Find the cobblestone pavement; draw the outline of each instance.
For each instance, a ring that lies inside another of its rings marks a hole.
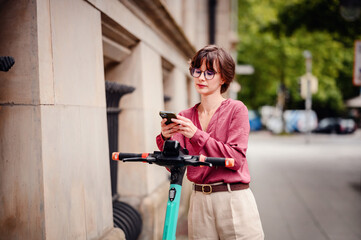
[[[313,134],[308,137],[302,134],[296,134],[284,136],[275,136],[267,132],[251,132],[247,156],[252,178],[251,187],[256,199],[260,213],[265,234],[267,240],[361,240],[361,129],[353,135],[334,135]],[[177,239],[183,240],[187,239],[187,221],[184,217],[179,219]]]

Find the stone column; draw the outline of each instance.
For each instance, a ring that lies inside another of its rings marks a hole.
[[[126,152],[152,152],[157,149],[155,141],[155,137],[160,131],[160,117],[158,112],[164,108],[162,85],[162,76],[161,57],[145,44],[141,42],[133,49],[131,55],[106,75],[106,79],[137,88],[132,94],[124,96],[120,104],[123,113],[119,115],[119,151]],[[121,198],[120,199],[132,203],[135,207],[139,207],[140,199],[154,191],[160,184],[167,180],[164,169],[158,166],[141,163],[119,163],[118,174],[118,192]],[[132,200],[127,201],[126,198],[131,198]]]
[[[132,93],[123,97],[120,106],[122,112],[119,116],[119,151],[124,152],[152,152],[157,149],[155,139],[156,135],[160,133],[160,120],[159,111],[164,109],[164,105],[162,79],[162,70],[161,57],[152,49],[147,45],[142,42],[133,48],[130,56],[106,75],[106,79],[130,86],[135,86],[136,90]],[[143,217],[143,227],[140,239],[160,239],[162,235],[163,224],[164,220],[169,183],[167,176],[170,174],[162,167],[141,163],[119,163],[118,172],[118,192],[120,196],[119,200],[127,202],[140,210]]]
[[[167,104],[168,111],[169,110],[178,113],[182,110],[188,108],[187,103],[187,95],[190,93],[187,93],[187,80],[185,74],[176,68],[173,68],[169,76],[167,81],[168,81],[166,89],[164,89],[164,91],[166,95],[171,97],[171,99]]]
[[[45,220],[44,203],[43,170],[41,138],[41,115],[39,89],[39,75],[36,21],[36,4],[23,1],[2,1],[0,11],[1,20],[0,35],[0,54],[12,56],[17,60],[15,65],[7,72],[0,72],[0,202],[0,239],[44,239],[45,233]],[[18,19],[14,16],[23,16]]]
[[[217,1],[216,14],[216,44],[222,47],[227,51],[229,51],[231,47],[230,40],[232,32],[231,29],[231,4],[230,0],[224,0],[222,1]]]

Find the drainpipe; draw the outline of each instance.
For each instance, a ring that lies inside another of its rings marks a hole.
[[[208,8],[209,22],[209,43],[211,44],[215,44],[215,40],[216,26],[216,10],[217,0],[209,0]]]

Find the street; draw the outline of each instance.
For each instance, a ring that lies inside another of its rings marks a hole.
[[[310,143],[306,144],[306,135],[300,134],[285,136],[274,136],[267,132],[251,132],[247,156],[252,178],[251,187],[257,202],[265,234],[267,240],[361,240],[361,130],[355,133],[350,135],[338,135],[334,134],[318,135],[312,134],[309,139]]]

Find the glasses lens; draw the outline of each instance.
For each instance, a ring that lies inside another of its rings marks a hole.
[[[202,72],[200,69],[196,68],[192,68],[191,70],[191,74],[192,76],[197,78],[200,77],[200,76]]]
[[[205,78],[208,80],[214,79],[213,78],[215,74],[213,71],[207,70],[205,72]]]

